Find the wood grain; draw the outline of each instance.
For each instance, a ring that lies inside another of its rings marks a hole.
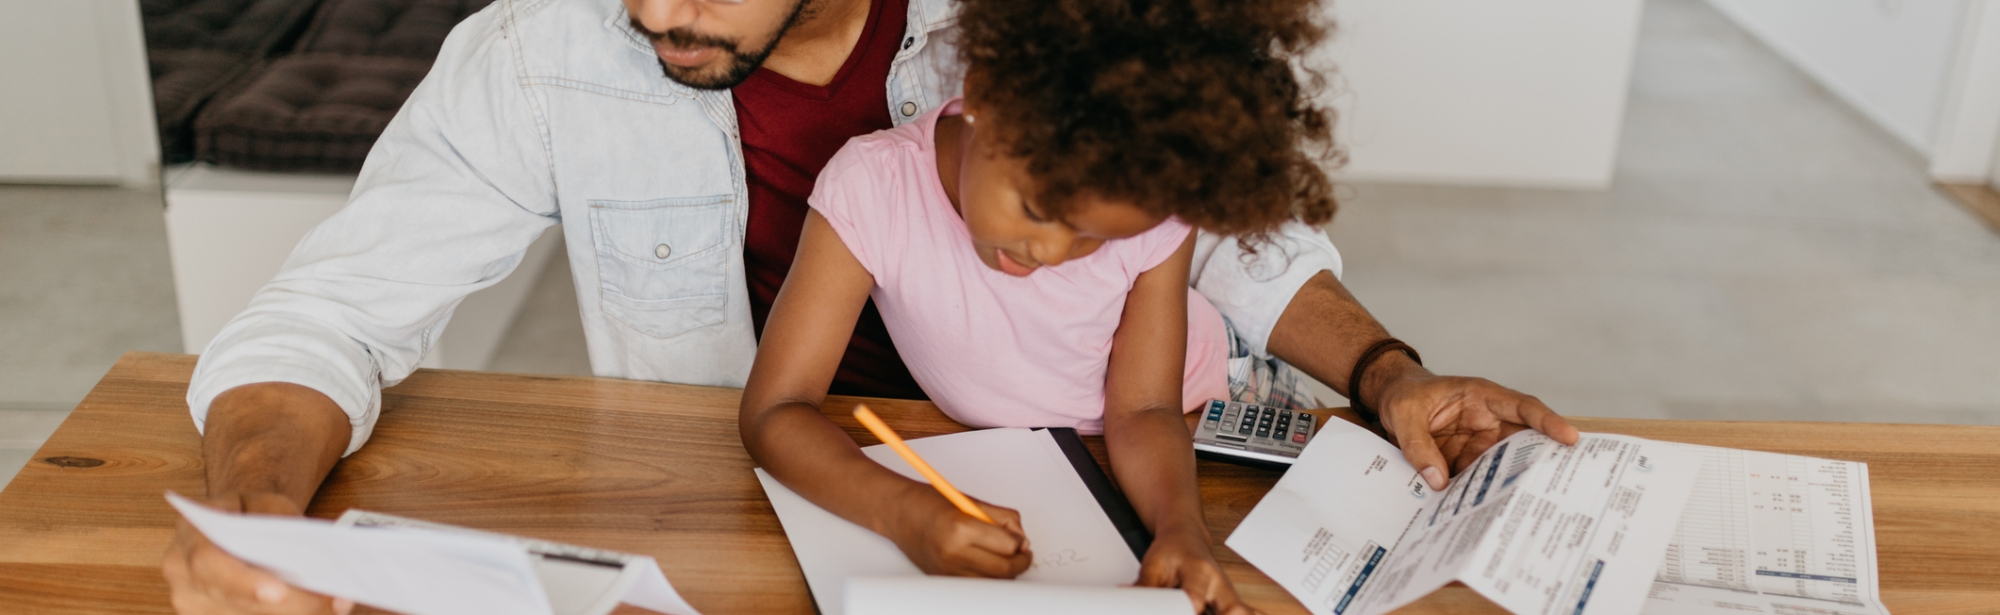
[[[368,447],[340,463],[307,514],[328,518],[355,507],[504,532],[652,555],[690,602],[705,613],[811,613],[811,601],[782,531],[753,476],[735,427],[738,391],[618,380],[423,370],[384,394],[385,412]],[[194,357],[133,352],[123,357],[0,496],[0,613],[169,613],[158,565],[175,520],[160,494],[168,490],[202,493],[199,440],[183,401]],[[1650,421],[1576,418],[1583,430],[1863,461],[1870,466],[1885,597],[1896,615],[2000,613],[2000,432],[1994,427]],[[1274,615],[1306,612],[1290,596],[1220,543],[1279,477],[1268,471],[1203,461],[1199,465],[1204,504],[1223,564],[1249,602]],[[866,400],[909,438],[963,431],[926,402]],[[1498,613],[1497,609],[1469,590],[1452,586],[1408,608],[1403,613]],[[857,399],[836,398],[827,404],[828,415],[864,445],[876,441],[847,414]],[[1086,438],[1102,462],[1101,439]],[[75,460],[102,460],[103,464],[84,468]],[[45,460],[72,457],[66,466]]]

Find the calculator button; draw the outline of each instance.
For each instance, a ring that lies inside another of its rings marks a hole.
[[[1293,433],[1292,442],[1303,445],[1306,442],[1307,434],[1302,432]]]

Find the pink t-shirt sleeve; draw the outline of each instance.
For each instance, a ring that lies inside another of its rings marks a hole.
[[[884,267],[900,256],[897,242],[884,240],[905,224],[894,212],[903,205],[890,188],[892,170],[877,150],[887,145],[858,138],[849,142],[824,167],[808,200],[810,207],[824,217],[863,267],[880,281],[885,272]]]
[[[1158,266],[1174,254],[1192,231],[1191,227],[1176,218],[1169,218],[1145,232],[1125,240],[1135,244],[1134,255],[1139,268],[1132,272],[1135,276]]]

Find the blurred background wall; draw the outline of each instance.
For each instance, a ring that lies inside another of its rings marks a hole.
[[[1352,158],[1342,174],[1349,180],[1600,189],[1610,183],[1639,24],[1640,0],[1521,0],[1490,2],[1457,2],[1442,0],[1347,0],[1329,5],[1339,29],[1321,61],[1338,66],[1329,96],[1342,115],[1338,126]]]
[[[144,188],[158,184],[159,148],[153,121],[153,101],[137,2],[133,0],[0,0],[0,97],[0,182],[112,184]]]

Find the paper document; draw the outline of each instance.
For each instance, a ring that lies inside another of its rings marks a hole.
[[[1019,580],[1059,584],[1111,586],[1132,584],[1138,577],[1139,561],[1048,432],[1023,429],[991,429],[908,440],[906,444],[967,496],[1018,511],[1033,548],[1035,563]],[[843,615],[844,589],[847,579],[857,577],[922,577],[921,573],[890,540],[817,507],[758,468],[757,473],[799,561],[821,614]],[[879,444],[861,449],[874,461],[917,481],[925,480],[892,450]]]
[[[554,615],[601,615],[610,612],[622,603],[670,615],[698,615],[697,611],[683,599],[666,579],[656,560],[650,557],[482,531],[350,508],[335,522],[337,527],[376,528],[394,527],[473,536],[517,545],[528,552],[532,569],[541,583]]]
[[[943,613],[965,615],[1195,615],[1187,594],[1178,589],[1084,586],[987,579],[920,577],[851,578],[846,585],[846,615],[933,615]]]
[[[213,543],[238,558],[270,571],[293,586],[408,615],[605,615],[622,602],[669,615],[701,615],[675,593],[652,558],[532,540],[352,510],[337,523],[312,518],[223,513],[169,492],[168,501]]]
[[[1702,456],[1700,476],[1667,549],[1644,610],[1647,615],[1675,615],[1764,613],[1774,615],[1887,615],[1878,592],[1878,572],[1867,467],[1864,463],[1693,445],[1679,445]]]
[[[1313,612],[1328,615],[1376,615],[1403,606],[1455,580],[1518,615],[1608,615],[1638,612],[1670,537],[1670,527],[1695,481],[1701,457],[1670,444],[1623,436],[1585,433],[1576,446],[1563,446],[1537,432],[1522,431],[1494,445],[1442,491],[1431,491],[1397,448],[1364,429],[1344,421],[1328,421],[1293,466],[1226,541],[1229,546],[1284,587]]]

